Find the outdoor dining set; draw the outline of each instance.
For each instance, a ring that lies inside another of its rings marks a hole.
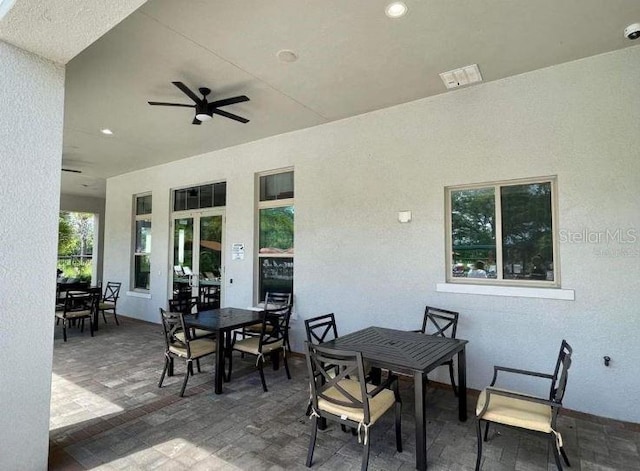
[[[304,319],[306,338],[304,346],[310,393],[306,413],[311,420],[311,433],[306,465],[311,468],[318,429],[325,429],[327,420],[339,423],[345,432],[351,430],[363,446],[362,470],[367,469],[370,449],[370,428],[388,411],[394,409],[396,452],[403,452],[401,426],[402,403],[398,386],[400,378],[413,383],[414,404],[416,469],[423,470],[427,465],[427,414],[425,408],[428,373],[441,366],[447,367],[453,392],[457,399],[459,421],[467,421],[466,348],[468,341],[456,338],[460,313],[450,310],[426,306],[420,330],[408,331],[372,326],[340,336],[334,313]],[[184,396],[189,377],[194,375],[194,366],[201,373],[200,360],[215,354],[214,394],[223,394],[223,383],[231,381],[234,352],[254,357],[264,393],[268,391],[264,367],[269,360],[276,371],[282,361],[287,378],[291,379],[288,356],[292,355],[289,332],[293,304],[291,293],[268,293],[256,308],[243,309],[228,307],[216,309],[204,308],[199,297],[183,296],[168,301],[168,309],[159,308],[165,344],[164,365],[158,385],[162,387],[165,377],[174,375],[176,360],[185,362],[186,368],[179,395]],[[541,433],[548,435],[557,469],[562,470],[562,461],[570,465],[556,422],[566,387],[572,349],[563,339],[553,373],[542,373],[495,365],[491,385],[479,393],[476,407],[477,429],[477,471],[482,466],[482,441],[487,441],[491,422]],[[116,309],[121,283],[108,282],[105,288],[74,286],[66,290],[59,285],[55,311],[56,325],[62,320],[63,338],[67,342],[67,327],[75,325],[82,330],[87,319],[91,337],[98,328],[99,313],[106,323],[109,312],[119,325]],[[550,382],[548,396],[542,397],[500,388],[496,382],[505,375],[521,375]]]
[[[426,306],[420,330],[408,331],[372,326],[339,337],[336,318],[333,313],[305,319],[306,340],[304,348],[309,384],[307,414],[311,420],[311,433],[306,465],[312,467],[318,429],[326,428],[327,420],[339,423],[344,431],[351,431],[363,446],[362,471],[368,467],[371,440],[370,429],[386,412],[393,410],[395,415],[396,451],[403,451],[401,425],[402,402],[398,386],[401,377],[413,383],[414,403],[416,469],[427,469],[427,429],[428,419],[425,407],[428,373],[441,366],[448,368],[453,393],[457,398],[459,421],[467,421],[466,348],[468,341],[456,338],[459,312]],[[165,377],[174,375],[175,360],[186,362],[186,370],[179,395],[183,396],[190,376],[194,375],[194,365],[201,372],[200,359],[215,354],[214,394],[223,394],[223,383],[231,381],[234,352],[254,357],[264,393],[268,391],[264,367],[269,360],[277,371],[282,360],[287,378],[291,379],[287,357],[292,354],[289,338],[289,324],[292,312],[292,294],[267,293],[264,302],[254,309],[225,308],[209,310],[198,309],[198,297],[170,300],[168,310],[160,308],[165,343],[164,366],[158,386],[162,387]],[[568,343],[563,339],[554,372],[544,373],[496,366],[493,379],[488,387],[480,393],[476,408],[478,446],[476,470],[480,469],[482,461],[482,443],[488,439],[490,422],[542,433],[548,436],[557,468],[562,470],[562,460],[569,466],[569,460],[555,422],[562,404],[572,352]],[[499,388],[497,381],[505,375],[523,375],[549,381],[549,396],[541,397]]]
[[[94,331],[99,329],[98,318],[101,313],[105,324],[107,320],[106,314],[113,315],[116,324],[119,325],[116,309],[121,286],[121,282],[107,282],[103,293],[101,285],[91,286],[87,283],[66,283],[58,282],[56,288],[56,300],[55,313],[56,325],[62,321],[63,339],[67,342],[67,328],[71,325],[78,325],[83,332],[86,319],[89,323],[90,336],[94,336]]]

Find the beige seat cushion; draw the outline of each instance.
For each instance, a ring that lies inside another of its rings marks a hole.
[[[260,337],[252,337],[250,338],[244,339],[236,342],[233,348],[236,350],[255,355],[259,355],[259,351],[258,349],[259,345]],[[282,340],[269,344],[263,345],[262,353],[265,354],[269,353],[275,350],[281,349],[283,345],[283,341]]]
[[[395,396],[393,391],[389,389],[384,389],[374,397],[369,399],[370,415],[370,424],[374,424],[384,413],[394,405],[395,401]],[[364,422],[364,408],[354,408],[337,405],[319,397],[318,400],[318,406],[320,410],[357,422]],[[347,392],[356,398],[361,399],[361,388],[360,383],[354,380],[345,379],[338,382]],[[324,394],[336,400],[347,401],[343,393],[334,387],[325,390]],[[373,391],[376,386],[367,384],[367,391]]]
[[[196,328],[192,330],[191,334],[191,338],[193,339],[197,339],[203,337],[211,336],[212,332]],[[186,341],[185,340],[184,332],[179,332],[175,334],[175,338],[176,338],[182,342]]]
[[[99,303],[99,308],[100,310],[104,310],[115,309],[115,306],[117,306],[113,303],[106,302],[103,302]]]
[[[197,358],[212,353],[216,352],[216,342],[210,339],[198,339],[190,342],[191,358]],[[168,348],[173,353],[183,358],[187,358],[187,352],[186,347],[182,347],[173,345]]]
[[[56,312],[55,315],[56,317],[64,319],[65,318],[70,319],[86,317],[90,317],[91,315],[91,311],[89,310],[85,310],[81,311],[77,311],[67,312],[66,314],[63,312]]]
[[[478,399],[476,410],[476,414],[480,419],[540,432],[547,433],[551,433],[552,429],[551,427],[552,411],[551,407],[547,405],[524,400],[491,394],[489,405],[485,413],[480,417],[479,415],[484,407],[486,400],[486,391],[482,391]]]

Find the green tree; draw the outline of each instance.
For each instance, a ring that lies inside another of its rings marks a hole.
[[[66,212],[59,212],[59,226],[58,249],[58,256],[71,255],[75,249],[76,241],[74,237],[74,229],[70,220],[70,214]]]

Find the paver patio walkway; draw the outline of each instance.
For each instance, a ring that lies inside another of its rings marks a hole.
[[[265,369],[269,392],[263,393],[253,359],[235,356],[232,382],[224,384],[225,394],[213,395],[213,356],[202,362],[203,372],[191,378],[184,399],[178,396],[185,366],[176,361],[176,376],[166,379],[162,389],[157,384],[163,365],[163,340],[160,326],[121,317],[121,326],[101,323],[95,338],[70,328],[68,343],[63,343],[59,325],[55,334],[50,429],[50,469],[70,471],[88,469],[111,470],[303,470],[309,439],[309,420],[305,415],[308,393],[305,365],[301,356],[290,358],[293,380],[288,381],[283,370]],[[583,471],[640,470],[640,428],[608,420],[563,414],[558,422],[573,469]],[[430,470],[474,470],[476,454],[475,422],[471,411],[468,423],[457,421],[457,402],[450,389],[429,387],[427,400],[428,428],[428,466]],[[485,445],[483,469],[487,471],[537,471],[556,470],[545,439],[529,433],[493,426],[490,441]],[[394,443],[393,414],[388,414],[372,430],[370,470],[413,470],[415,464],[412,390],[410,382],[400,381],[403,404],[403,453],[396,453]],[[312,470],[359,470],[361,449],[355,438],[330,422],[328,429],[319,433]],[[475,397],[469,397],[469,407],[475,407]]]

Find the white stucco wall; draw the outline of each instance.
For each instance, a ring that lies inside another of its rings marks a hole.
[[[95,285],[99,281],[109,281],[102,278],[103,264],[104,240],[104,228],[105,200],[101,198],[97,198],[68,194],[62,194],[60,197],[60,211],[79,212],[91,213],[95,215],[94,236],[94,243],[92,281]]]
[[[170,188],[219,180],[227,180],[226,235],[226,305],[245,307],[253,301],[253,258],[232,262],[230,248],[233,242],[244,242],[248,254],[254,253],[254,173],[294,165],[296,185],[295,281],[296,311],[303,318],[335,311],[342,334],[371,324],[406,329],[419,327],[425,303],[461,311],[458,337],[468,339],[468,384],[479,389],[489,384],[494,363],[551,371],[562,338],[566,338],[576,350],[565,405],[571,409],[640,423],[637,395],[639,388],[640,324],[637,320],[640,293],[637,270],[640,259],[640,239],[633,244],[560,244],[562,288],[575,290],[575,301],[444,293],[435,290],[445,280],[444,186],[548,175],[558,175],[560,230],[635,229],[640,237],[640,46],[628,49],[482,85],[110,179],[107,183],[105,278],[129,280],[131,245],[131,195],[148,191],[153,193],[153,239],[151,300],[123,296],[121,312],[154,322],[168,295]],[[301,349],[303,324],[299,321],[294,324],[294,349]],[[412,223],[397,223],[398,210],[413,210]],[[613,358],[610,368],[603,367],[603,355]]]
[[[64,69],[0,41],[0,202],[0,370],[0,470],[31,470],[46,469],[47,464],[53,328],[53,306],[55,302],[55,274],[59,201],[63,119]]]

